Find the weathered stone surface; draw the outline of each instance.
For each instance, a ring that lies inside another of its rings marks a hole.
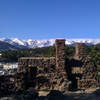
[[[83,80],[79,80],[78,84],[78,88],[81,89],[92,88],[96,88],[97,87],[96,84],[97,86],[97,81],[92,79],[81,79]]]
[[[65,68],[65,40],[63,39],[56,39],[56,65],[57,69],[62,68],[60,69]]]
[[[85,49],[85,44],[83,43],[76,43],[75,50],[75,56],[80,56],[81,54],[81,56],[85,54],[86,54]]]

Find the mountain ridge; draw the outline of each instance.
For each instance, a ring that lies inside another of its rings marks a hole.
[[[52,46],[55,44],[55,39],[51,39],[37,40],[27,39],[29,40],[21,40],[17,38],[7,39],[9,38],[0,38],[0,41],[4,43],[7,43],[19,49],[30,48],[38,48]],[[66,39],[66,45],[75,45],[76,42],[81,43],[85,43],[87,45],[93,45],[100,44],[100,39]]]
[[[11,50],[15,50],[19,49],[19,48],[12,45],[8,43],[1,41],[0,42],[0,51]]]

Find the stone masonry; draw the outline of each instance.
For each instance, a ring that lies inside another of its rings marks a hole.
[[[59,68],[64,69],[65,67],[65,40],[63,39],[56,39],[56,65],[57,69],[61,69]]]
[[[19,62],[19,66],[17,76],[19,76],[19,78],[17,78],[16,82],[17,84],[15,85],[19,88],[28,89],[26,88],[32,87],[36,89],[48,89],[52,87],[51,85],[52,85],[51,83],[53,76],[52,76],[55,69],[56,61],[55,62],[55,57],[46,58],[42,57],[38,57],[36,58],[32,57],[29,57],[25,58],[20,58]]]
[[[81,56],[86,54],[85,51],[85,44],[83,43],[76,43],[75,47],[76,49],[75,56]]]
[[[75,48],[76,52],[74,57],[68,60],[66,65],[67,67],[66,69],[70,70],[67,72],[68,74],[69,81],[70,79],[72,83],[71,86],[72,84],[72,88],[75,87],[79,89],[92,88],[93,88],[97,87],[97,83],[98,84],[96,80],[96,74],[97,72],[96,67],[91,59],[91,56],[90,58],[88,54],[87,56],[85,49],[86,47],[84,43],[76,43],[76,44]]]
[[[77,43],[76,46],[76,52],[74,57],[70,58],[65,58],[65,40],[63,39],[56,39],[55,44],[56,42],[56,57],[52,57],[48,58],[44,57],[23,57],[19,59],[18,71],[17,72],[15,82],[16,80],[16,88],[20,89],[24,89],[33,88],[37,90],[54,90],[52,89],[63,91],[76,89],[80,89],[87,88],[95,87],[97,86],[97,82],[95,78],[96,78],[96,68],[93,63],[91,59],[87,54],[86,56],[85,49],[85,44],[81,43]]]

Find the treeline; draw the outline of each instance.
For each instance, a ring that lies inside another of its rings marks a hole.
[[[91,57],[95,64],[96,65],[100,65],[100,44],[98,45],[88,47],[87,51],[88,49],[88,53]]]
[[[12,50],[14,51],[10,50],[1,52],[2,56],[0,59],[1,61],[8,62],[13,62],[18,61],[18,58],[23,57],[50,57],[54,56],[54,58],[56,54],[56,50],[55,46],[51,46],[53,47],[46,47],[42,48],[30,49],[16,50]],[[87,54],[90,55],[95,64],[96,65],[100,65],[100,45],[96,45],[94,46],[87,46],[86,49]],[[75,53],[75,48],[70,46],[66,46],[65,49],[66,53],[66,57],[70,57],[74,55]]]
[[[29,49],[13,50],[10,50],[1,52],[2,55],[1,60],[1,61],[8,62],[14,62],[19,61],[17,60],[21,57],[42,57],[43,56],[48,57],[56,55],[55,54],[55,47],[45,47],[43,48]]]
[[[56,50],[55,46],[50,47],[39,48],[33,49],[28,49],[14,50],[10,50],[1,52],[2,56],[0,60],[4,62],[14,62],[19,61],[17,60],[21,57],[53,57],[51,56],[55,57],[56,55]],[[69,46],[66,46],[66,53],[67,53],[66,57],[72,56],[72,55],[74,52],[74,48]]]

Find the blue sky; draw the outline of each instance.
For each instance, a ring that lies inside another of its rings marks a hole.
[[[60,38],[100,38],[100,0],[0,0],[0,38],[4,38],[2,37],[8,38],[12,38],[27,39],[31,38],[32,39],[41,39]]]

